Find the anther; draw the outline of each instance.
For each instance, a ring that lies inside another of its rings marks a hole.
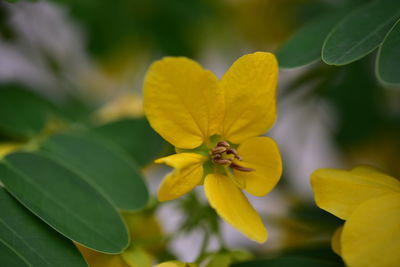
[[[242,159],[236,150],[232,148],[230,148],[226,150],[226,154],[233,154],[235,158],[241,161]]]
[[[254,169],[245,167],[232,162],[229,166],[229,167],[239,171],[245,172],[249,172],[254,171]]]
[[[214,155],[215,155],[223,153],[227,151],[227,148],[222,146],[218,146],[216,147],[211,150],[213,156]]]
[[[232,160],[230,159],[225,159],[217,157],[214,157],[213,160],[214,163],[218,165],[229,165],[229,167],[232,163]]]
[[[217,147],[221,147],[230,148],[230,146],[228,142],[224,141],[221,141],[217,143]]]

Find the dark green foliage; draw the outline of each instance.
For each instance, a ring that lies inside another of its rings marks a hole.
[[[345,11],[345,16],[339,12],[335,18],[335,12],[326,13],[317,18],[301,29],[282,47],[278,53],[279,62],[281,67],[286,68],[298,67],[319,59],[318,53],[322,50],[322,60],[329,65],[344,65],[359,60],[372,52],[379,46],[381,46],[377,69],[378,76],[383,84],[400,85],[398,72],[400,66],[398,43],[398,34],[396,34],[396,28],[393,28],[393,35],[388,35],[388,33],[396,22],[400,19],[400,1],[394,0],[377,0],[368,2],[362,1],[353,1],[350,8],[345,6],[343,10],[347,10],[347,15]]]
[[[341,21],[334,27],[326,38],[322,52],[322,58],[327,64],[334,65],[345,65],[364,57],[378,47],[382,42],[387,33],[400,16],[400,3],[396,0],[376,0],[368,4],[364,5],[352,12]]]
[[[322,46],[326,37],[326,33],[345,15],[348,9],[340,9],[330,13],[325,14],[311,21],[303,27],[288,41],[284,45],[278,52],[277,55],[280,67],[285,68],[293,68],[308,64],[320,59]]]
[[[48,158],[36,154],[20,152],[8,155],[0,166],[0,178],[7,189],[15,198],[36,215],[65,236],[79,243],[96,250],[111,253],[117,253],[122,251],[128,244],[129,239],[127,231],[121,217],[111,203],[76,173]]]
[[[0,257],[2,266],[13,266],[17,267],[22,266],[42,267],[59,266],[70,267],[87,266],[81,255],[71,241],[67,239],[49,227],[43,222],[32,214],[19,203],[8,193],[4,189],[0,187]]]
[[[148,192],[139,169],[132,158],[109,146],[107,144],[96,141],[83,136],[62,134],[51,137],[41,146],[39,153],[45,155],[60,164],[72,170],[101,192],[120,209],[127,210],[133,210],[142,208],[148,203]]]
[[[0,86],[0,135],[1,135],[13,138],[25,139],[33,137],[43,129],[47,120],[52,112],[53,108],[50,102],[18,85],[10,84],[4,84]]]

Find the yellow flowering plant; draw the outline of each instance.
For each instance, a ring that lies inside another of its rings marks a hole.
[[[147,73],[144,83],[144,105],[145,113],[152,127],[166,140],[176,147],[176,154],[158,159],[155,163],[163,163],[175,169],[166,176],[159,188],[158,197],[161,202],[178,198],[199,185],[204,185],[204,190],[210,204],[222,218],[249,238],[261,243],[267,240],[267,232],[259,215],[246,198],[243,190],[253,195],[261,197],[270,192],[280,179],[282,171],[281,157],[276,143],[270,137],[261,137],[273,124],[276,118],[276,91],[278,72],[277,62],[273,54],[261,52],[241,56],[219,80],[213,73],[202,68],[198,63],[183,57],[167,57],[152,64]]]
[[[334,251],[342,256],[346,264],[351,267],[359,267],[372,266],[389,267],[398,266],[400,259],[399,249],[400,245],[400,181],[371,167],[359,166],[349,171],[330,169],[318,169],[311,175],[311,182],[315,196],[316,204],[321,208],[344,220],[345,224],[335,232],[332,243]]]

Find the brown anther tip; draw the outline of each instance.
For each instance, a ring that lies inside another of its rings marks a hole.
[[[217,143],[218,148],[219,147],[222,147],[229,148],[230,146],[228,142],[224,141],[221,141]]]
[[[213,161],[215,159],[221,159],[222,158],[222,154],[215,154],[217,155],[213,155],[212,157]]]
[[[212,154],[213,155],[220,154],[226,152],[227,148],[222,146],[218,146],[216,147],[211,150]]]
[[[230,148],[228,149],[227,149],[226,153],[229,154],[233,154],[235,158],[241,161],[242,159],[236,150],[232,148],[232,149]]]
[[[228,166],[236,170],[244,172],[248,172],[255,171],[255,169],[249,168],[242,166],[239,165],[234,163],[232,163]]]
[[[214,157],[213,160],[214,163],[220,165],[228,165],[232,164],[232,160],[230,159],[225,159]]]

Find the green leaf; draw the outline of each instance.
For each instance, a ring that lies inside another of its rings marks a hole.
[[[0,179],[11,194],[32,212],[63,235],[83,245],[98,251],[108,253],[119,253],[128,245],[129,239],[127,230],[120,215],[111,204],[97,191],[75,173],[47,158],[36,154],[20,152],[8,155],[3,160],[5,164],[0,164]]]
[[[348,10],[346,9],[342,9],[318,17],[307,24],[291,37],[277,53],[277,56],[280,67],[285,68],[292,68],[302,66],[313,62],[320,59],[322,46],[327,35],[334,25],[345,15]]]
[[[324,43],[322,51],[322,58],[325,63],[332,65],[344,65],[357,60],[367,55],[379,46],[383,40],[386,34],[400,16],[400,1],[396,0],[376,0],[363,6],[351,13],[340,22],[330,33]]]
[[[0,238],[0,256],[1,262],[3,266],[13,266],[26,267],[30,267],[27,262],[26,262],[14,251],[3,243],[1,242],[3,242]]]
[[[111,146],[107,146],[107,143],[102,143],[97,140],[93,140],[83,136],[69,135],[63,134],[54,136],[45,141],[39,151],[40,154],[43,154],[56,161],[68,169],[72,170],[103,194],[119,209],[128,210],[134,210],[142,208],[147,204],[149,196],[145,183],[138,167],[133,160],[127,155]]]
[[[87,266],[86,262],[71,241],[62,236],[39,219],[32,214],[13,198],[0,186],[0,256],[2,266],[17,266],[50,267],[55,266],[62,267],[77,266]],[[8,256],[3,255],[8,253]]]
[[[1,85],[0,92],[0,134],[13,138],[26,139],[33,137],[43,129],[52,105],[49,102],[35,94],[24,89],[16,85]]]
[[[93,129],[90,134],[95,137],[101,137],[106,138],[117,145],[128,153],[137,161],[140,166],[144,166],[154,160],[163,148],[164,142],[160,136],[152,129],[147,120],[143,118],[144,119],[126,119],[109,123]]]
[[[399,19],[385,38],[383,43],[380,47],[377,58],[376,71],[377,76],[382,83],[392,85],[400,85],[400,21]]]
[[[232,267],[257,267],[261,266],[266,267],[294,267],[292,266],[301,267],[331,267],[344,266],[342,265],[325,261],[316,259],[301,257],[276,257],[278,258],[256,260],[232,265]]]

